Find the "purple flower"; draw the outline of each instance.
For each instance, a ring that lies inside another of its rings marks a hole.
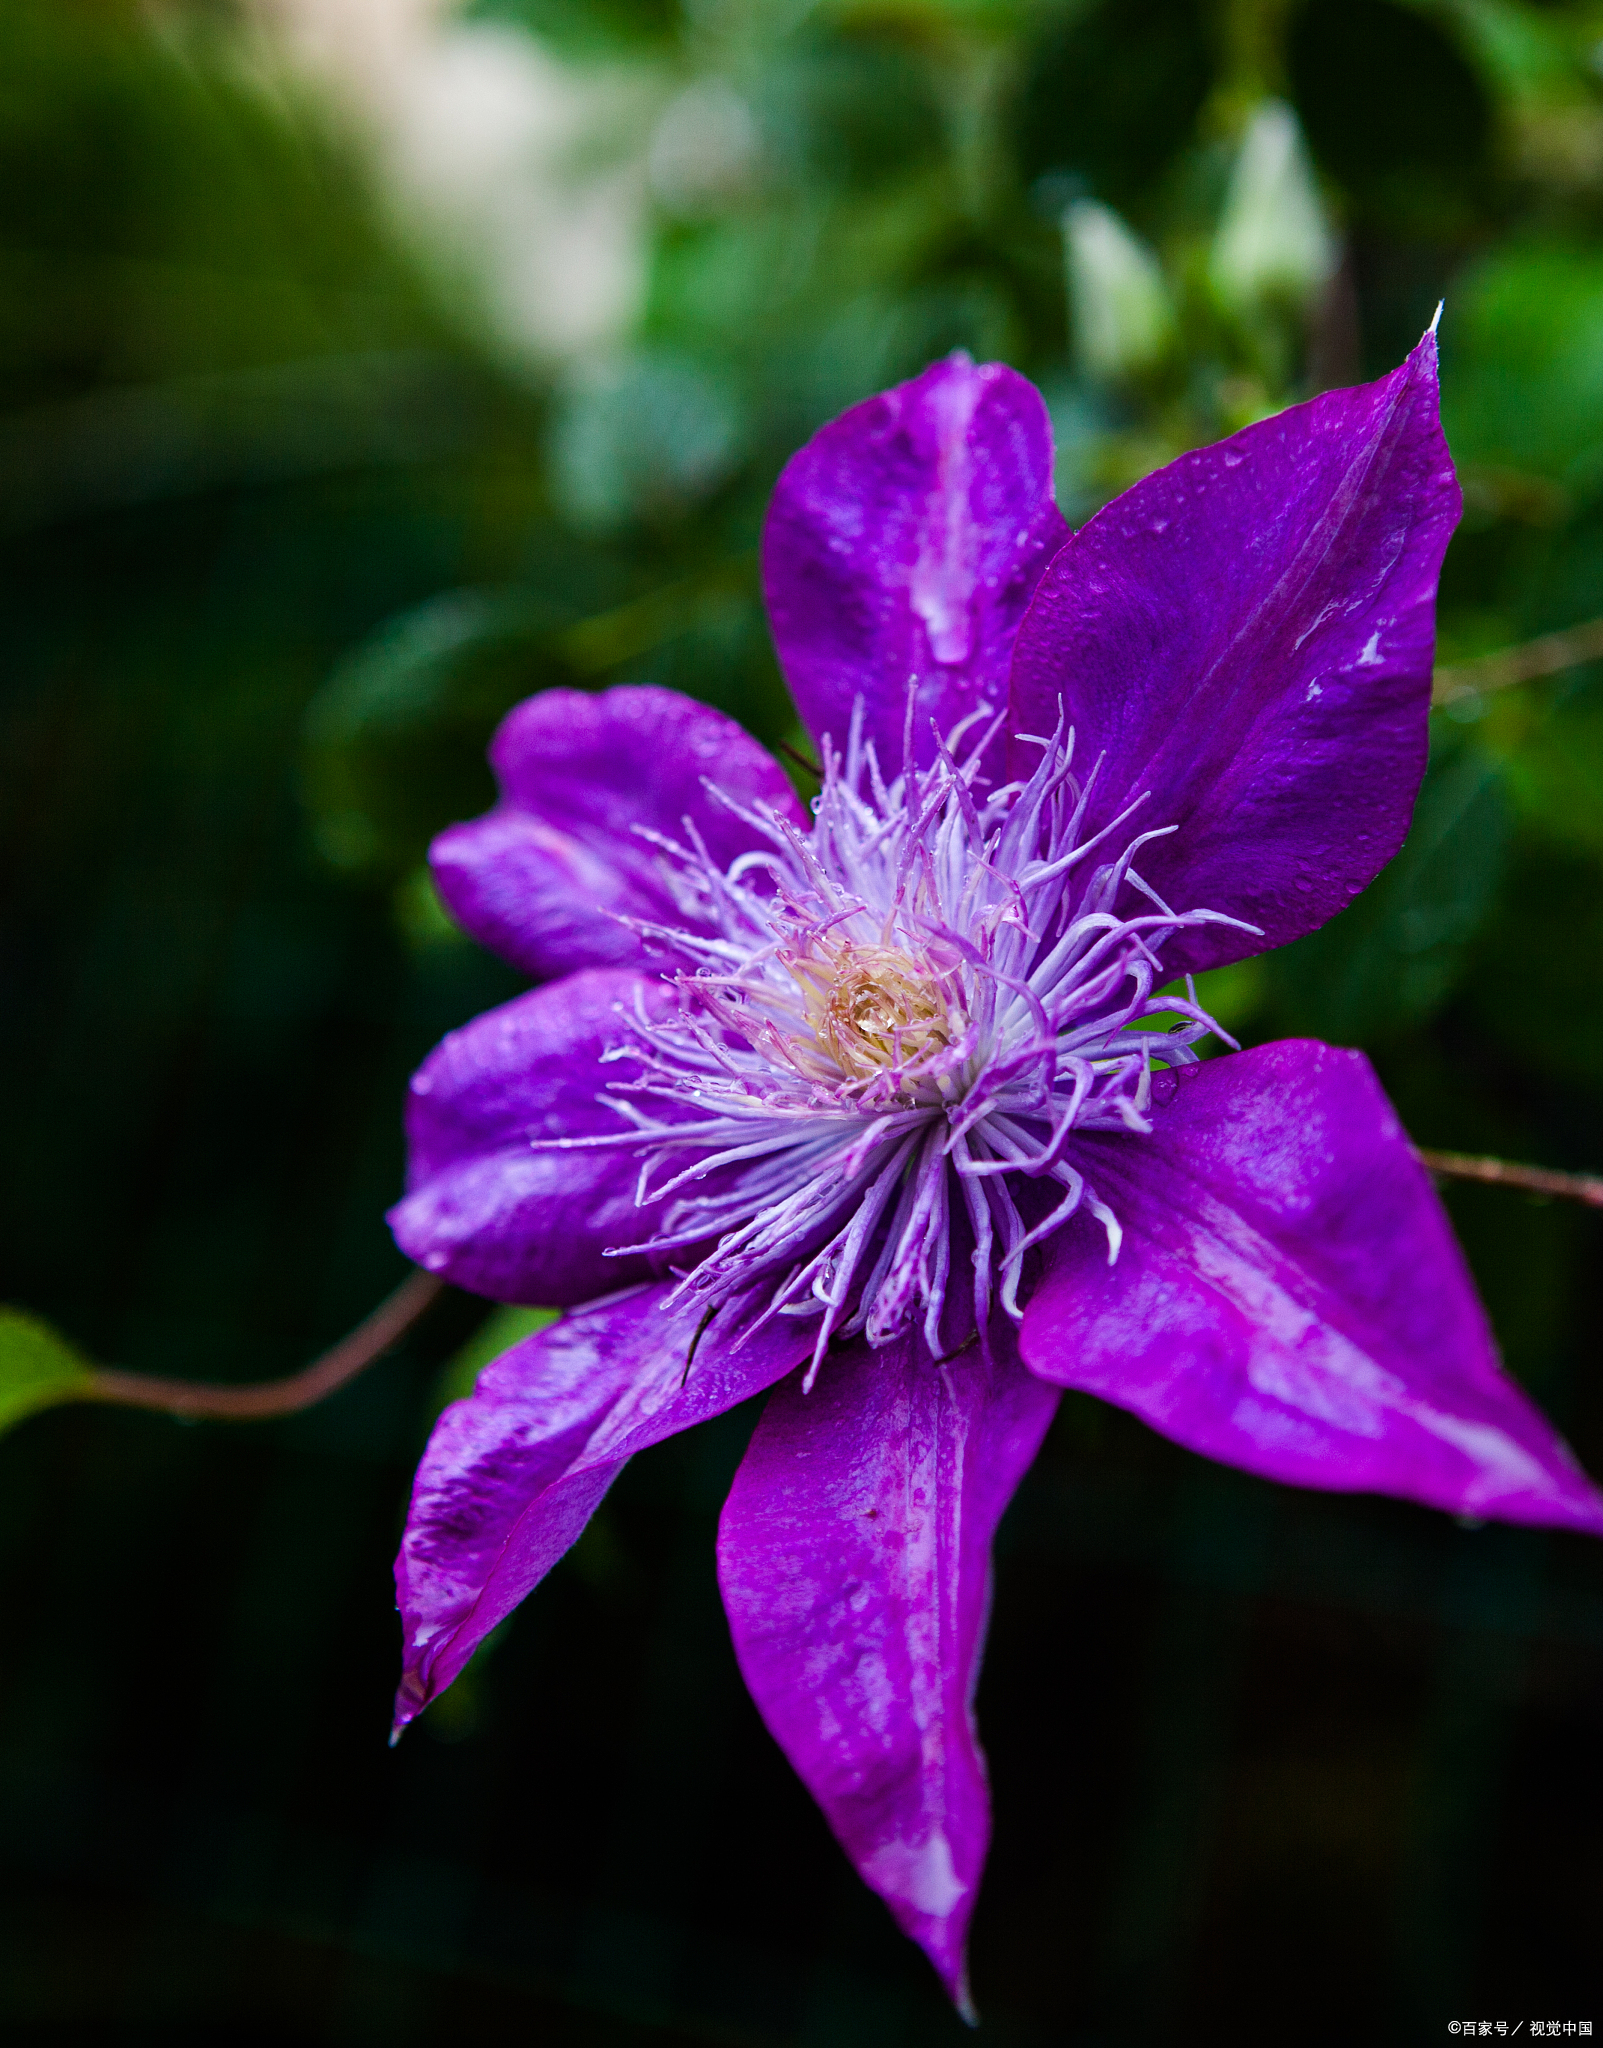
[[[772,760],[720,714],[657,688],[548,693],[515,709],[493,742],[502,802],[435,844],[439,889],[467,929],[547,983],[446,1038],[412,1082],[409,1191],[390,1219],[408,1255],[470,1290],[572,1311],[497,1360],[439,1423],[419,1470],[397,1573],[407,1642],[397,1728],[435,1696],[572,1542],[631,1453],[772,1386],[722,1518],[718,1568],[738,1658],[758,1706],[854,1861],[967,2010],[963,1947],[989,1835],[985,1773],[972,1718],[994,1529],[1067,1386],[1099,1393],[1190,1448],[1285,1482],[1386,1492],[1477,1516],[1603,1532],[1603,1500],[1500,1366],[1434,1190],[1361,1054],[1295,1041],[1199,1062],[1211,1019],[1167,983],[1312,931],[1364,888],[1402,843],[1425,760],[1436,576],[1460,501],[1439,423],[1432,336],[1390,377],[1295,408],[1150,476],[1070,538],[1052,503],[1050,428],[1036,391],[1008,369],[955,357],[825,427],[784,470],[768,517],[763,570],[779,654],[823,765],[810,818]]]

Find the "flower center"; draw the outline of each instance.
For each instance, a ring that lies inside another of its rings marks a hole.
[[[781,956],[801,988],[807,1018],[815,1039],[849,1081],[871,1081],[882,1075],[913,1075],[925,1070],[961,1038],[966,1022],[955,972],[898,947],[829,940],[816,938],[806,949]]]
[[[717,1309],[739,1301],[754,1328],[776,1315],[818,1318],[810,1377],[837,1335],[883,1346],[916,1318],[932,1358],[967,1324],[984,1345],[993,1304],[1017,1322],[1027,1254],[1082,1208],[1101,1225],[1116,1256],[1120,1221],[1085,1178],[1077,1132],[1148,1132],[1152,1068],[1194,1061],[1194,1042],[1217,1028],[1191,997],[1157,996],[1163,946],[1179,930],[1237,921],[1205,909],[1172,911],[1133,871],[1139,848],[1171,827],[1114,841],[1136,805],[1087,837],[1090,787],[1072,776],[1073,740],[1061,719],[1029,778],[993,789],[981,778],[978,750],[958,759],[956,727],[928,770],[909,766],[887,784],[863,733],[859,700],[844,758],[826,740],[823,783],[810,832],[760,812],[739,813],[768,844],[719,871],[705,851],[661,842],[693,925],[682,932],[642,923],[643,934],[679,951],[678,1007],[656,1019],[639,1006],[618,1056],[639,1069],[608,1092],[625,1131],[536,1143],[630,1148],[642,1157],[635,1202],[658,1205],[659,1228],[615,1253],[696,1254],[678,1284]],[[966,1283],[962,1319],[942,1323],[955,1264]]]

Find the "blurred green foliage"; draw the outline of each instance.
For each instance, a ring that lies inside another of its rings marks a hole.
[[[498,1355],[557,1319],[554,1311],[503,1305],[493,1310],[463,1347],[445,1365],[433,1393],[438,1408],[470,1395],[481,1371]]]
[[[219,1378],[286,1372],[359,1317],[396,1276],[381,1213],[398,1188],[404,1075],[440,1033],[518,987],[439,914],[422,863],[430,834],[490,799],[483,747],[501,712],[531,689],[654,680],[719,703],[771,743],[793,727],[762,615],[754,551],[778,465],[829,414],[957,347],[1015,362],[1048,394],[1072,520],[1175,453],[1323,387],[1389,369],[1443,301],[1444,408],[1468,503],[1442,586],[1442,655],[1455,663],[1603,613],[1603,10],[1583,0],[481,0],[419,36],[528,35],[574,79],[630,94],[622,193],[639,237],[641,304],[592,345],[514,347],[471,295],[472,264],[397,175],[417,116],[345,73],[301,74],[246,0],[13,0],[0,11],[0,473],[6,654],[0,692],[0,1039],[8,1081],[1,1289],[107,1362]],[[368,1777],[391,1673],[385,1562],[427,1417],[513,1331],[456,1303],[404,1355],[313,1417],[247,1441],[74,1410],[9,1437],[0,1503],[18,1649],[0,1695],[0,1812],[14,1890],[0,2013],[101,2027],[273,2006],[279,2037],[453,2039],[542,2017],[554,2039],[938,2040],[947,2022],[747,1720],[705,1573],[738,1418],[621,1481],[592,1543],[473,1680],[483,1744],[404,1750],[395,1780]],[[1310,1502],[1198,1469],[1118,1416],[1070,1405],[1012,1525],[985,1701],[1003,1821],[979,1933],[979,1994],[1005,2040],[1280,2038],[1258,2009],[1329,2041],[1582,1983],[1598,1902],[1573,1841],[1603,1621],[1595,1566],[1515,1531],[1460,1539],[1379,1504]],[[1420,1143],[1603,1166],[1603,677],[1595,666],[1456,702],[1440,715],[1411,841],[1374,889],[1322,934],[1211,981],[1221,1020],[1248,1039],[1307,1032],[1368,1048]],[[1600,1470],[1596,1219],[1473,1189],[1452,1205],[1509,1360]],[[277,1928],[203,1982],[151,1960],[95,1993],[66,1931],[92,1925],[116,1948],[145,1907],[96,1904],[104,1885],[156,1912],[174,1955]],[[32,1323],[0,1331],[0,1406],[77,1369]],[[508,1964],[461,1933],[480,1894],[555,1946]],[[346,1961],[339,1992],[299,1991],[311,1929]],[[563,1881],[516,1892],[532,1838]],[[625,1786],[593,1828],[593,1785]]]

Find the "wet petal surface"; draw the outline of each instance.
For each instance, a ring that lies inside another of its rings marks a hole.
[[[822,429],[787,465],[776,486],[763,538],[763,574],[772,629],[792,695],[809,730],[844,745],[856,696],[867,702],[867,731],[887,775],[901,769],[908,683],[916,682],[915,754],[920,766],[932,759],[931,719],[944,733],[974,708],[1002,709],[1014,639],[1036,581],[1069,532],[1052,499],[1052,439],[1044,402],[1031,384],[1004,366],[953,356],[905,384],[865,401]]]
[[[1138,870],[1175,909],[1209,908],[1262,927],[1262,941],[1222,929],[1185,934],[1165,956],[1172,968],[1214,965],[1313,931],[1350,902],[1402,845],[1424,768],[1438,570],[1462,503],[1439,423],[1434,336],[1428,336],[1398,370],[1370,385],[1329,393],[1173,462],[1114,501],[1076,534],[1045,575],[1018,638],[1012,685],[1013,728],[1050,734],[1062,705],[1076,730],[1084,772],[1103,756],[1089,822],[1094,828],[1143,796],[1138,828],[1179,827],[1172,837],[1143,848]],[[1035,753],[1015,746],[1015,772],[1027,772]]]
[[[670,891],[661,857],[639,827],[685,844],[697,832],[720,868],[765,841],[704,786],[710,781],[743,808],[763,804],[797,824],[804,818],[787,778],[769,754],[725,715],[668,689],[626,685],[597,694],[552,689],[516,707],[499,727],[489,753],[502,795],[494,811],[440,834],[429,854],[437,886],[450,912],[471,935],[535,978],[549,978],[591,966],[647,963],[640,937],[619,919],[694,924]]]
[[[403,1675],[396,1702],[396,1728],[403,1727],[459,1674],[480,1641],[529,1593],[575,1540],[631,1454],[732,1407],[788,1372],[807,1345],[793,1324],[772,1325],[744,1345],[715,1323],[696,1340],[699,1306],[666,1307],[667,1287],[657,1285],[576,1312],[506,1351],[481,1373],[474,1393],[441,1415],[418,1469],[395,1575],[405,1639]]]
[[[665,983],[627,970],[590,970],[527,994],[477,1018],[442,1041],[412,1079],[407,1106],[408,1194],[388,1215],[400,1249],[420,1265],[461,1287],[500,1300],[554,1307],[593,1298],[650,1276],[645,1259],[604,1259],[605,1247],[638,1242],[642,1230],[629,1168],[612,1152],[535,1150],[533,1140],[616,1133],[625,1126],[601,1098],[621,1071],[602,1056],[625,1035],[619,1008],[661,1017],[673,1007]]]
[[[1042,1440],[1056,1405],[1055,1394],[1020,1368],[1000,1318],[994,1365],[973,1347],[942,1367],[912,1338],[873,1353],[862,1343],[831,1354],[811,1394],[793,1377],[771,1396],[725,1506],[719,1540],[719,1576],[742,1671],[767,1724],[818,1802],[860,1873],[930,1956],[956,2002],[966,2006],[964,1944],[989,1838],[989,1796],[971,1711],[989,1602],[991,1540],[1001,1515]]]
[[[1465,1514],[1603,1533],[1603,1501],[1549,1425],[1499,1365],[1484,1316],[1441,1204],[1362,1055],[1291,1040],[1183,1070],[1160,1085],[1151,1138],[1085,1138],[1076,1155],[1124,1226],[1122,1252],[1110,1267],[1104,1238],[1075,1219],[1046,1249],[1048,1273],[1027,1308],[1020,1346],[1028,1366],[1054,1384],[1099,1394],[1204,1455],[1300,1486],[1385,1492]]]

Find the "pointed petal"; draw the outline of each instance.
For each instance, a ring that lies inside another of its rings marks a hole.
[[[1047,1273],[1027,1308],[1020,1345],[1028,1366],[1052,1383],[1101,1395],[1202,1454],[1294,1485],[1383,1492],[1479,1517],[1603,1532],[1603,1501],[1540,1413],[1500,1368],[1481,1307],[1440,1203],[1362,1054],[1290,1040],[1161,1076],[1151,1137],[1085,1137],[1074,1160],[1123,1224],[1123,1249],[1111,1267],[1101,1229],[1074,1221],[1047,1246]]]
[[[794,1378],[772,1394],[734,1484],[721,1523],[718,1571],[741,1668],[765,1721],[814,1795],[859,1872],[928,1954],[960,2009],[967,2009],[963,1948],[990,1833],[986,1776],[971,1713],[988,1607],[990,1544],[997,1522],[1045,1434],[1056,1400],[1020,1367],[1006,1325],[997,1334],[994,1364],[973,1348],[940,1367],[913,1338],[876,1352],[860,1344],[830,1354],[811,1394]]]
[[[976,365],[960,353],[852,409],[819,431],[786,465],[771,500],[763,542],[763,573],[772,628],[788,684],[807,728],[844,746],[856,697],[865,696],[869,736],[887,776],[900,770],[908,683],[918,682],[914,740],[921,764],[932,758],[931,719],[943,733],[975,707],[1003,708],[1014,637],[1035,584],[1069,531],[1052,501],[1052,429],[1034,386],[1001,364]]]
[[[1141,875],[1176,909],[1209,908],[1263,927],[1263,940],[1218,928],[1185,934],[1164,950],[1167,967],[1199,969],[1282,943],[1322,925],[1366,886],[1403,843],[1425,764],[1437,573],[1462,503],[1439,424],[1435,338],[1429,334],[1399,370],[1371,385],[1330,393],[1185,456],[1126,492],[1077,533],[1044,576],[1019,637],[1011,685],[1014,729],[1050,733],[1062,699],[1085,771],[1103,756],[1089,825],[1099,827],[1148,791],[1134,829],[1180,828],[1140,853]]]
[[[606,1259],[606,1247],[638,1242],[649,1231],[634,1201],[634,1165],[617,1151],[536,1152],[531,1140],[616,1133],[628,1127],[604,1099],[607,1085],[631,1073],[628,1064],[603,1064],[603,1054],[627,1038],[622,1012],[666,1013],[674,998],[661,980],[618,969],[586,971],[521,996],[448,1035],[414,1075],[407,1104],[408,1193],[387,1217],[406,1256],[462,1288],[500,1300],[552,1307],[585,1301],[651,1276],[644,1258]]]
[[[666,1305],[668,1287],[661,1284],[579,1310],[507,1351],[482,1372],[472,1395],[448,1408],[437,1423],[417,1473],[395,1574],[405,1642],[403,1675],[396,1702],[397,1732],[460,1673],[480,1640],[525,1597],[575,1540],[631,1454],[738,1404],[790,1370],[810,1346],[810,1332],[781,1319],[741,1345],[733,1316],[724,1330],[716,1320],[695,1342],[702,1304]]]
[[[764,841],[703,786],[709,781],[742,807],[765,806],[797,824],[805,820],[787,778],[767,752],[724,715],[668,689],[630,685],[597,694],[554,688],[515,707],[496,732],[489,755],[502,793],[498,806],[479,820],[451,827],[436,839],[429,854],[437,886],[450,912],[476,939],[531,975],[543,979],[590,966],[642,963],[641,941],[619,918],[637,918],[683,926],[687,921],[668,888],[661,855],[634,830],[641,826],[685,844],[688,816],[721,868]]]

